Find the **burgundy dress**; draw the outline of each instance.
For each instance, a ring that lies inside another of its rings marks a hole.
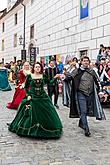
[[[18,107],[20,103],[22,100],[26,95],[23,85],[25,81],[26,77],[26,76],[23,72],[23,70],[20,70],[20,79],[18,83],[16,89],[15,87],[15,91],[12,102],[9,102],[6,107],[9,109],[18,109]]]

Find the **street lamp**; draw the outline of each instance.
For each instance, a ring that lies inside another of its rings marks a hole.
[[[22,2],[21,4],[24,8],[24,20],[23,33],[23,38],[21,34],[19,38],[20,45],[23,45],[23,49],[21,51],[21,60],[26,60],[26,56],[25,43],[25,29],[26,15],[26,7]],[[22,44],[22,42],[23,42],[23,43]]]

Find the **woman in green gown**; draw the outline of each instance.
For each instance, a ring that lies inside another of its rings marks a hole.
[[[43,68],[41,64],[42,63],[37,62],[33,67],[32,70],[32,74],[27,75],[25,85],[26,96],[19,105],[17,113],[14,119],[10,125],[9,123],[9,131],[13,132],[21,136],[25,136],[43,138],[60,138],[62,133],[62,125],[59,117],[53,105],[51,100],[47,94],[44,89],[44,85],[49,81],[43,73]],[[53,78],[57,78],[57,74],[56,76]]]

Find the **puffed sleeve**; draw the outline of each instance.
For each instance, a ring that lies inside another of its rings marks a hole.
[[[71,74],[70,73],[66,73],[65,76],[64,80],[62,81],[71,81],[73,78]]]
[[[23,70],[20,70],[20,74],[19,83],[21,84],[25,82],[25,78],[26,78],[23,72]]]
[[[30,96],[30,89],[29,91],[31,79],[31,75],[30,74],[26,76],[25,86],[24,87],[26,94],[26,96]]]
[[[48,74],[43,74],[43,76],[44,84],[48,84],[50,81],[47,75]]]

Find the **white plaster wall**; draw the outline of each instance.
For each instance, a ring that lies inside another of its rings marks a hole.
[[[27,53],[29,48],[30,40],[30,26],[34,23],[35,31],[35,35],[34,39],[36,46],[40,48],[40,55],[38,56],[53,55],[58,54],[66,56],[68,54],[74,54],[77,56],[79,55],[79,51],[84,49],[88,49],[88,52],[91,59],[95,59],[97,55],[100,43],[106,46],[110,45],[110,11],[109,13],[110,5],[110,0],[94,0],[90,1],[90,7],[89,18],[80,22],[79,17],[79,0],[39,0],[35,0],[32,5],[30,0],[26,5],[26,45]],[[23,6],[18,7],[18,8],[18,24],[16,27],[14,24],[14,15],[17,10],[14,10],[10,15],[3,18],[3,20],[0,20],[0,38],[5,37],[5,50],[1,51],[1,38],[0,41],[0,58],[4,57],[6,61],[12,60],[15,55],[19,60],[20,56],[20,51],[23,47],[18,45],[15,49],[13,46],[13,39],[14,33],[18,33],[18,38],[23,32]],[[3,35],[1,29],[1,25],[4,20],[6,29]]]

